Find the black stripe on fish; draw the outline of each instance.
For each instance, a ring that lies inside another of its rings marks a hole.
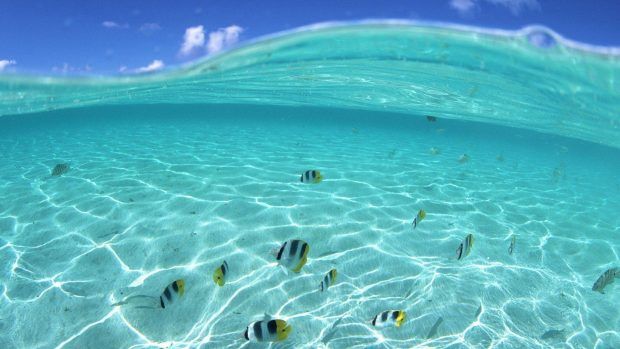
[[[179,291],[177,281],[175,281],[172,283],[172,287],[175,292],[178,293],[178,289]]]
[[[372,323],[373,324],[371,325],[376,326],[376,322],[378,315],[377,315],[373,318]]]
[[[168,300],[169,301],[173,300],[172,299],[172,297],[168,287],[164,290],[164,294]]]
[[[277,333],[277,324],[275,320],[269,320],[267,324],[268,332],[269,334],[274,335]]]
[[[303,182],[303,176],[304,178],[303,173],[300,178],[300,182]]]
[[[301,257],[305,254],[308,247],[308,244],[307,243],[303,243],[302,245],[300,257]]]
[[[305,173],[305,177],[306,181],[309,181],[310,171],[306,171]]]
[[[463,243],[461,243],[457,249],[457,259],[459,259],[460,260],[462,256],[463,252]]]
[[[263,337],[261,325],[261,321],[258,321],[253,324],[253,330],[254,334],[258,341],[262,341]]]
[[[384,311],[386,312],[381,313],[381,321],[384,322],[387,320],[389,311]]]
[[[276,258],[278,259],[276,260],[281,260],[283,252],[288,242],[288,241],[284,243],[281,247],[278,253]]]
[[[225,261],[223,261],[223,265],[225,266],[226,270],[227,272],[229,268],[227,262]]]
[[[165,309],[165,305],[162,297],[160,295],[160,303],[161,307]]]
[[[316,172],[314,169],[312,172],[312,178],[315,179],[316,179],[317,175],[316,177]]]
[[[223,275],[225,276],[226,274],[226,269],[223,263],[220,267],[221,270]]]
[[[293,240],[291,244],[291,248],[289,252],[289,256],[291,257],[295,256],[299,244],[299,240]]]
[[[396,320],[396,319],[399,315],[400,311],[395,311],[393,312],[392,313],[392,319]]]
[[[246,329],[244,333],[244,338],[247,340],[249,340],[249,327],[250,326],[246,327]]]

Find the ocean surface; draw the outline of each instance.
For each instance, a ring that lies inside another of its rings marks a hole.
[[[316,26],[251,42],[220,55],[153,75],[106,77],[53,77],[0,75],[0,348],[620,348],[620,281],[610,284],[600,293],[591,289],[601,273],[620,264],[620,56],[616,50],[576,44],[545,28],[533,27],[515,32],[405,23],[369,23],[349,25]],[[242,336],[249,323],[271,317],[284,320],[293,328],[287,340],[276,343],[248,343]],[[271,251],[290,239],[301,239],[309,244],[308,262],[298,274],[279,266]],[[117,303],[135,294],[159,298],[166,286],[178,278],[185,281],[185,294],[164,309]],[[370,320],[385,310],[405,310],[408,316],[402,326],[373,327]],[[458,261],[457,248],[469,233],[476,238],[470,254]],[[215,285],[212,275],[225,259],[229,266],[225,286]],[[321,280],[332,267],[338,270],[337,281],[323,293],[318,291]],[[300,183],[300,175],[308,170],[319,170],[324,178],[319,184]],[[69,164],[69,170],[59,175],[50,175],[57,164]],[[427,215],[413,228],[412,222],[421,208]]]

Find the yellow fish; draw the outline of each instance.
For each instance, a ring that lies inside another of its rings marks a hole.
[[[417,224],[418,224],[426,217],[426,213],[422,208],[418,213],[414,219],[412,223],[414,230],[417,226]]]
[[[303,183],[319,183],[323,180],[323,176],[321,175],[320,171],[316,170],[309,170],[304,172],[301,176],[300,181]]]
[[[310,248],[306,241],[294,239],[285,242],[281,247],[273,251],[273,255],[278,259],[278,263],[286,268],[291,270],[296,273],[300,272],[302,268],[306,263],[308,254]]]
[[[220,267],[216,268],[213,275],[213,279],[216,284],[220,286],[224,286],[227,273],[229,271],[227,262],[225,261],[224,260]]]
[[[376,327],[386,327],[392,325],[394,325],[399,328],[406,319],[406,312],[401,310],[389,310],[380,313],[375,316],[371,322],[372,325]]]
[[[253,342],[273,342],[286,340],[292,330],[292,328],[286,321],[278,319],[271,319],[269,320],[262,320],[254,322],[247,326],[243,336],[247,340]]]

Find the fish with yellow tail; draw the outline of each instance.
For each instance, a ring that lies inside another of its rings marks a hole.
[[[165,309],[174,303],[185,294],[185,281],[182,279],[178,279],[169,284],[158,297],[137,294],[127,297],[121,301],[111,305],[114,306],[129,305],[139,309]]]
[[[298,274],[307,261],[307,257],[310,249],[309,245],[304,240],[293,239],[285,242],[278,248],[273,250],[272,253],[276,258],[279,264],[285,268]]]
[[[303,173],[302,174],[300,180],[303,183],[312,183],[316,184],[319,183],[323,180],[323,176],[321,175],[320,171],[316,170],[308,170]]]
[[[413,221],[412,224],[414,230],[420,222],[426,217],[426,212],[422,209],[420,209]]]
[[[247,341],[254,342],[276,342],[286,340],[293,329],[286,321],[279,319],[263,319],[265,320],[255,321],[247,326],[243,336]]]
[[[372,326],[379,327],[387,327],[393,325],[399,328],[406,319],[406,312],[402,310],[388,310],[380,313],[375,316],[371,322]]]
[[[321,292],[325,291],[330,287],[336,282],[337,274],[337,270],[335,269],[331,269],[324,277],[319,286],[319,291]]]
[[[226,277],[229,271],[228,263],[224,260],[222,264],[217,268],[215,270],[213,274],[213,280],[217,285],[221,287],[225,285]]]
[[[607,270],[597,279],[592,288],[592,290],[604,294],[604,288],[608,285],[612,284],[615,278],[620,278],[620,268],[611,268]]]
[[[474,242],[474,238],[473,234],[468,234],[458,247],[456,251],[456,256],[457,260],[461,260],[469,255],[473,246]]]

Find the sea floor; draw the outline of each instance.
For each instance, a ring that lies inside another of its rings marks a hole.
[[[592,291],[593,282],[607,269],[618,264],[620,249],[620,152],[616,149],[527,131],[440,119],[430,123],[425,117],[328,109],[192,105],[188,106],[162,105],[81,109],[0,118],[0,348],[135,348],[160,347],[225,348],[263,348],[269,345],[247,343],[240,337],[248,324],[267,315],[284,319],[294,328],[288,339],[272,348],[620,348],[620,285],[607,286],[605,295]],[[159,295],[175,279],[185,279],[186,294],[166,310],[111,306],[129,294]],[[310,244],[308,263],[299,274],[283,271],[269,251],[294,237]],[[407,311],[407,320],[401,328],[373,328],[369,322],[377,313],[394,308]],[[470,256],[457,262],[455,250],[469,232],[476,237]],[[213,284],[212,273],[225,259],[230,267],[229,277],[224,288]],[[302,171],[319,169],[326,179],[318,185],[299,183]],[[323,293],[317,291],[320,280],[332,267],[338,270],[337,283]],[[69,162],[71,170],[58,178],[49,175],[55,164]],[[428,215],[414,230],[411,223],[420,208]],[[516,236],[515,252],[508,254],[511,236]],[[443,320],[431,337],[427,336],[440,316]],[[470,161],[458,162],[462,154],[467,154]]]

